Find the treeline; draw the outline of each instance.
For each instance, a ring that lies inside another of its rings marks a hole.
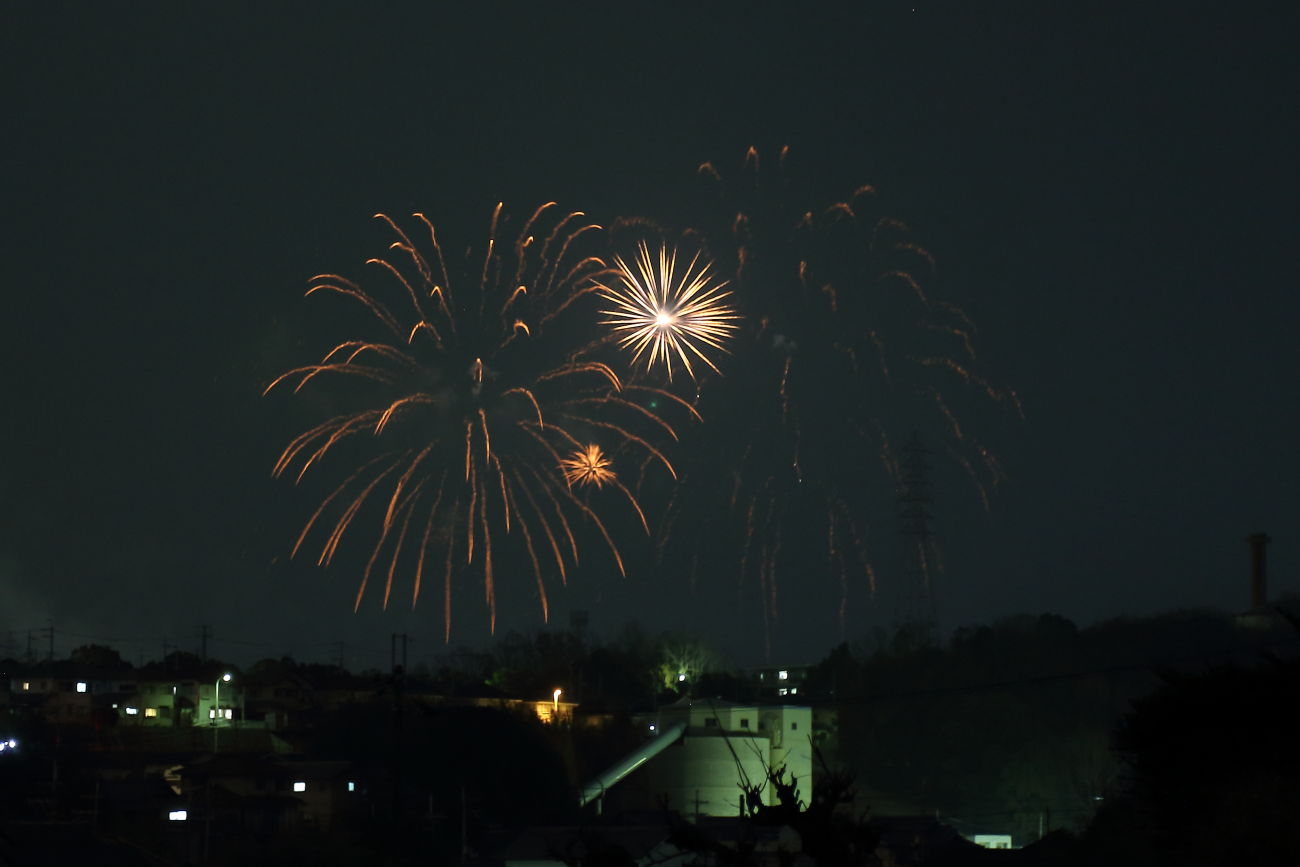
[[[724,695],[732,700],[742,698],[749,688],[745,677],[711,649],[706,639],[674,633],[649,634],[636,624],[627,624],[613,639],[600,640],[580,627],[504,635],[486,650],[457,650],[441,656],[432,666],[415,666],[409,674],[418,681],[435,682],[453,690],[488,687],[514,697],[550,697],[554,688],[562,688],[565,699],[580,703],[585,713],[620,713],[645,711],[687,695]]]
[[[812,698],[833,698],[839,710],[835,758],[856,774],[864,800],[879,810],[938,814],[964,834],[1011,833],[1018,845],[1036,840],[1055,829],[1083,832],[1099,809],[1131,791],[1131,757],[1115,739],[1136,711],[1172,678],[1214,677],[1226,667],[1245,672],[1300,651],[1300,634],[1282,615],[1260,623],[1211,612],[1178,612],[1150,618],[1114,620],[1083,629],[1056,615],[1010,617],[990,625],[959,629],[943,644],[922,630],[904,629],[852,646],[840,645],[812,671],[806,690]]]

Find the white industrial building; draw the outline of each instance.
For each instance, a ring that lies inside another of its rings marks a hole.
[[[687,817],[736,816],[742,812],[745,785],[761,786],[763,803],[775,804],[776,794],[767,782],[769,769],[783,768],[796,782],[801,801],[808,802],[812,786],[812,712],[809,707],[793,705],[758,706],[688,698],[639,718],[647,738],[642,746],[589,784],[583,792],[583,802],[600,801],[613,786],[618,804],[625,809],[671,809]]]

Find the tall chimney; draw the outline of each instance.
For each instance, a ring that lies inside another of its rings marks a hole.
[[[1259,532],[1248,535],[1247,540],[1251,547],[1251,574],[1252,610],[1261,610],[1266,606],[1267,600],[1266,575],[1266,547],[1271,540],[1265,533]]]

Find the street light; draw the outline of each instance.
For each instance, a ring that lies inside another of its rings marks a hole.
[[[219,721],[220,713],[219,696],[220,686],[222,682],[230,682],[232,677],[231,673],[225,673],[215,682],[214,695],[213,718],[212,722],[213,726],[213,750],[215,754],[218,750],[218,733],[220,725]]]
[[[557,687],[553,692],[553,721],[558,721],[558,705],[559,699],[562,693],[562,689]]]

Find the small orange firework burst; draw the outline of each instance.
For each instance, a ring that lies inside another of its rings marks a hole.
[[[570,485],[593,485],[599,490],[605,483],[615,481],[615,475],[611,468],[612,463],[597,444],[589,444],[585,448],[574,451],[571,456],[561,461],[560,465],[566,479]]]
[[[633,349],[633,363],[645,356],[647,369],[662,361],[671,382],[674,354],[691,376],[696,377],[691,357],[721,373],[705,351],[709,349],[725,351],[724,343],[738,327],[739,314],[723,300],[732,293],[725,290],[728,281],[716,282],[709,263],[701,264],[699,254],[694,255],[679,279],[675,276],[677,253],[661,244],[656,265],[647,244],[640,242],[635,271],[620,257],[615,257],[617,280],[613,286],[595,282],[602,297],[614,304],[614,309],[600,311],[608,317],[602,324],[612,326],[621,347]]]

